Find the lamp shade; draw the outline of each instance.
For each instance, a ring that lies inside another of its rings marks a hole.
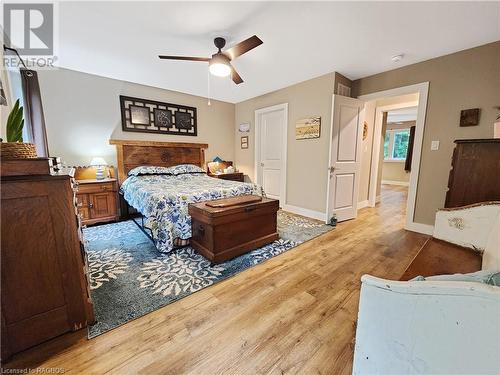
[[[107,164],[107,162],[101,157],[94,157],[91,159],[90,166],[106,166]]]

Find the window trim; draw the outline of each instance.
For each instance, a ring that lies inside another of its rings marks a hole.
[[[394,143],[395,133],[406,131],[409,132],[411,128],[398,128],[394,129],[390,129],[386,130],[386,134],[389,134],[389,138],[388,153],[389,155],[386,159],[384,156],[383,161],[386,162],[398,162],[400,163],[405,162],[406,158],[395,158],[393,157],[394,149]],[[384,144],[385,142],[385,136],[384,138]]]

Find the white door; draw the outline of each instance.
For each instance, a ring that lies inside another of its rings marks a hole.
[[[328,221],[335,213],[338,221],[348,220],[357,217],[357,207],[359,183],[361,147],[362,137],[362,126],[364,114],[364,102],[360,100],[338,95],[333,95],[332,104],[332,115],[329,165],[328,176],[327,219]]]
[[[255,167],[256,173],[256,180],[263,188],[268,197],[280,200],[280,206],[285,205],[286,193],[286,151],[287,129],[287,104],[283,104],[255,111],[256,135],[256,147],[255,151],[256,159]]]

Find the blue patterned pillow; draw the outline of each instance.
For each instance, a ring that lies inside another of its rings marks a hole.
[[[170,168],[166,167],[154,166],[140,166],[134,168],[128,172],[128,176],[133,176],[150,175],[171,174],[169,171]]]
[[[199,173],[206,173],[203,169],[198,166],[191,164],[180,164],[182,165],[173,166],[168,168],[169,172],[169,174],[176,175],[184,174]]]

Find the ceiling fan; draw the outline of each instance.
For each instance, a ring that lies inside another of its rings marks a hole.
[[[195,61],[209,62],[209,71],[214,75],[224,77],[230,75],[234,83],[239,84],[244,81],[231,64],[231,61],[249,51],[264,43],[255,35],[243,41],[224,51],[222,51],[226,43],[225,39],[221,37],[214,38],[214,44],[219,49],[217,53],[213,54],[211,58],[202,57],[180,56],[173,56],[159,55],[160,59]]]

